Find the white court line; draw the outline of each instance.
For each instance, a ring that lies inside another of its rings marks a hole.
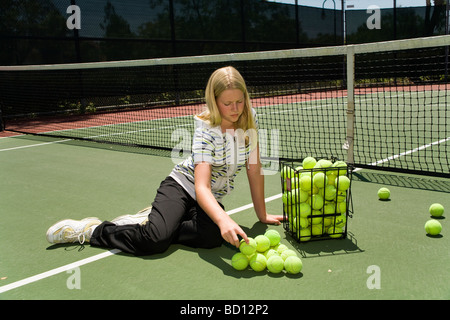
[[[118,249],[113,249],[106,252],[101,253],[88,258],[83,259],[48,271],[14,282],[0,287],[0,294],[26,285],[35,282],[75,268],[80,266],[85,265],[116,254],[122,251]],[[229,211],[226,214],[231,215],[248,209],[253,207],[253,204],[248,204]],[[281,197],[281,192],[280,194],[265,199],[266,202],[272,201]]]
[[[66,139],[64,140],[60,140],[51,142],[35,144],[31,145],[28,145],[17,147],[8,148],[4,149],[0,149],[0,152],[4,151],[8,151],[21,149],[34,147],[46,145],[52,144],[65,142],[73,140],[74,139]]]

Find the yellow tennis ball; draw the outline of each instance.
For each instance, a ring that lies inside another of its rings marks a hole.
[[[344,227],[346,223],[346,218],[345,214],[341,214],[340,216],[335,217],[335,227],[340,228]]]
[[[337,194],[336,198],[336,202],[342,202],[346,201],[347,195],[346,191],[338,191]]]
[[[250,265],[250,266],[254,271],[259,272],[263,271],[266,267],[267,263],[267,259],[266,258],[263,254],[259,253],[255,253],[251,258],[249,263]]]
[[[336,188],[340,191],[346,191],[350,186],[350,179],[346,176],[338,176],[335,180],[335,184]]]
[[[323,213],[326,214],[334,214],[336,209],[336,204],[334,203],[326,203],[323,208]]]
[[[436,220],[432,219],[430,220],[428,220],[425,225],[425,230],[427,233],[428,234],[434,236],[439,235],[442,230],[442,226],[440,222]]]
[[[304,169],[313,169],[317,162],[315,158],[311,157],[307,157],[303,160],[302,165]]]
[[[277,231],[273,229],[269,229],[271,230],[267,230],[264,235],[265,236],[269,239],[270,243],[270,247],[276,246],[280,242],[281,238],[281,237],[278,231]]]
[[[306,242],[310,240],[311,238],[311,232],[309,228],[304,228],[306,229],[300,229],[298,232],[298,237],[301,243],[302,242]]]
[[[346,213],[347,206],[346,202],[338,202],[337,205],[336,209],[336,213]]]
[[[275,273],[280,273],[284,268],[284,260],[278,255],[274,255],[267,259],[267,268],[270,272]]]
[[[274,249],[270,249],[265,252],[264,253],[264,257],[265,255],[266,259],[268,259],[272,256],[274,255],[278,255],[279,257],[279,253]]]
[[[281,171],[280,174],[282,179],[285,179],[294,177],[295,171],[294,169],[288,166],[284,166]]]
[[[312,187],[312,180],[310,175],[308,174],[309,175],[305,175],[300,178],[300,188],[303,190],[308,192],[311,191]]]
[[[281,255],[282,252],[289,249],[288,248],[286,245],[280,243],[280,244],[274,247],[274,251],[275,250]]]
[[[313,194],[310,199],[311,199],[311,204],[310,204],[312,209],[314,210],[318,210],[322,209],[323,205],[324,205],[324,201],[322,197],[318,194]]]
[[[263,235],[257,235],[259,236],[255,237],[256,245],[256,251],[259,252],[263,252],[267,251],[270,247],[270,242],[269,238]]]
[[[324,188],[325,184],[326,176],[323,172],[318,172],[314,175],[313,180],[313,184],[320,189],[320,188]]]
[[[429,207],[429,211],[432,216],[435,217],[441,217],[443,214],[444,213],[444,209],[443,205],[442,205],[438,203],[434,203]]]
[[[322,212],[319,210],[312,210],[311,215],[311,224],[321,224],[323,220]]]
[[[390,196],[390,190],[387,188],[383,187],[378,190],[377,194],[380,200],[388,200]]]
[[[286,271],[287,272],[291,274],[298,274],[302,269],[302,262],[300,258],[296,256],[289,256],[284,262],[284,267]]]
[[[327,185],[324,189],[324,196],[325,200],[331,201],[335,199],[336,198],[337,190],[335,186],[333,185]]]
[[[334,221],[334,217],[330,216],[332,217],[328,217],[324,218],[323,223],[324,226],[326,227],[330,226],[333,222]]]
[[[287,257],[292,256],[297,256],[296,252],[294,250],[288,249],[286,250],[284,250],[281,254],[281,258],[283,258],[283,260],[286,260]]]
[[[339,238],[341,237],[343,233],[343,229],[340,227],[334,227],[332,226],[327,229],[327,234],[332,238]]]
[[[337,175],[345,175],[347,171],[347,164],[343,161],[337,161],[331,166],[338,168],[338,172]]]
[[[306,202],[301,202],[299,206],[299,213],[300,217],[305,218],[307,218],[311,213],[311,206]]]
[[[256,248],[257,244],[255,240],[253,238],[249,237],[248,236],[249,243],[247,244],[243,238],[240,242],[240,246],[239,248],[241,252],[242,253],[247,256],[251,256],[252,255],[256,252]]]
[[[233,255],[231,263],[234,269],[239,270],[244,270],[248,267],[249,263],[249,260],[247,256],[240,252],[237,253]]]
[[[331,167],[333,163],[329,160],[325,159],[321,159],[316,162],[321,165],[319,166],[322,168],[327,168]]]
[[[312,225],[311,230],[311,232],[313,236],[317,236],[322,235],[323,232],[322,231],[323,227],[322,224],[318,224],[316,225]]]
[[[299,224],[300,222],[300,228],[307,228],[309,226],[309,222],[307,218],[300,217]]]

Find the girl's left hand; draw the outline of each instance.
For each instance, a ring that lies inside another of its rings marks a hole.
[[[283,215],[274,215],[266,214],[265,218],[260,220],[262,223],[269,224],[280,225],[284,220],[284,219]]]

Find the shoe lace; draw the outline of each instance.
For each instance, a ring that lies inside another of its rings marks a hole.
[[[84,243],[86,239],[85,235],[83,234],[85,233],[80,233],[77,238],[78,238],[78,242],[81,244],[85,244]]]
[[[69,231],[66,230],[63,237],[64,237],[65,240],[69,242],[75,242],[77,239],[80,244],[84,244],[84,243],[86,239],[84,232],[74,231],[73,230]]]

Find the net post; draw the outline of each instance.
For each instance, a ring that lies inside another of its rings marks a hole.
[[[354,47],[350,44],[347,48],[347,63],[346,61],[347,69],[347,132],[347,139],[344,148],[347,149],[347,162],[354,165],[354,149],[353,151],[354,143],[354,132],[355,112],[354,91],[355,69],[355,56]]]

